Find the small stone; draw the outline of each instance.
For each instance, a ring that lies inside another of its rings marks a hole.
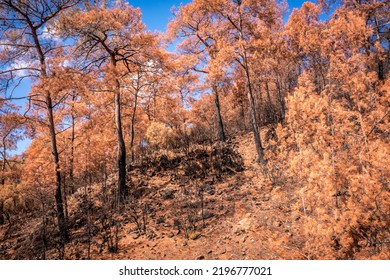
[[[214,251],[210,250],[206,253],[210,254]]]
[[[170,238],[171,238],[175,235],[173,233],[169,233],[168,236]]]
[[[165,217],[164,216],[160,216],[160,218],[159,216],[156,222],[157,224],[161,224],[165,222]]]
[[[202,255],[200,256],[199,257],[198,255],[197,260],[204,260],[206,258]]]

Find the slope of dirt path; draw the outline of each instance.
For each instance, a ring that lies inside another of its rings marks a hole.
[[[270,238],[278,238],[278,234],[283,235],[288,218],[280,219],[275,213],[280,211],[271,199],[270,190],[265,189],[261,173],[256,161],[255,146],[250,133],[235,140],[235,144],[244,164],[244,170],[234,176],[215,184],[216,193],[213,197],[216,208],[224,210],[217,211],[212,206],[210,211],[216,212],[215,216],[206,222],[207,226],[199,231],[199,236],[194,240],[188,239],[181,233],[168,227],[158,227],[154,230],[159,234],[150,241],[146,236],[142,237],[127,235],[122,238],[120,243],[121,251],[116,257],[120,258],[145,259],[276,259],[281,258],[278,254],[269,249]],[[165,188],[173,187],[168,184]]]

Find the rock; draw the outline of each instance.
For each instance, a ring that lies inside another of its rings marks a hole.
[[[239,221],[235,227],[233,232],[238,235],[242,233],[247,231],[252,225],[252,221],[248,217]]]
[[[181,222],[177,219],[174,219],[173,223],[174,227],[180,227],[181,226]]]
[[[274,221],[273,225],[276,227],[281,227],[282,226],[282,222],[278,220]]]
[[[173,233],[169,233],[168,236],[170,238],[171,238],[175,235]]]
[[[206,253],[210,254],[214,251],[210,250]]]
[[[206,258],[202,255],[200,256],[199,257],[198,255],[197,260],[204,260]]]
[[[135,240],[139,238],[141,236],[137,233],[136,233],[132,235],[132,238]]]

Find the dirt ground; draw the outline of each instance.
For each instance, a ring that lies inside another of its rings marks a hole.
[[[75,220],[71,229],[71,242],[61,249],[49,244],[43,255],[39,237],[37,228],[41,221],[40,217],[28,219],[26,223],[19,223],[11,229],[5,224],[0,230],[0,243],[1,259],[56,259],[60,258],[71,259],[178,259],[182,260],[191,259],[280,259],[284,257],[274,250],[275,242],[289,250],[282,241],[293,234],[290,231],[291,218],[280,196],[272,195],[274,191],[263,182],[263,174],[256,161],[255,147],[250,133],[232,140],[230,144],[235,153],[226,155],[234,159],[226,160],[223,155],[218,159],[222,163],[216,167],[204,166],[206,155],[194,154],[196,166],[189,162],[167,161],[164,168],[152,166],[142,170],[135,168],[129,172],[133,183],[132,194],[136,199],[136,204],[122,211],[115,217],[119,224],[114,235],[111,230],[108,235],[91,234],[91,225],[97,224],[92,213],[89,227],[82,223],[78,226]],[[109,250],[109,239],[114,237],[117,242],[117,250]],[[222,169],[219,174],[208,170]],[[165,157],[159,160],[159,164],[164,161]]]

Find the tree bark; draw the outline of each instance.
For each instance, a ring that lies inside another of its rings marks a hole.
[[[3,139],[3,156],[1,172],[1,185],[4,186],[5,184],[5,178],[6,162],[6,148],[5,139]]]
[[[59,155],[57,147],[57,142],[55,130],[55,126],[53,112],[52,100],[49,92],[47,92],[45,97],[47,109],[47,115],[49,123],[49,128],[50,136],[52,147],[52,153],[54,161],[56,182],[55,196],[56,204],[58,225],[60,233],[61,238],[63,242],[67,242],[69,239],[67,225],[64,212],[62,195],[61,188],[61,176],[59,159]]]
[[[75,131],[75,119],[74,108],[74,104],[76,97],[76,95],[75,94],[72,98],[73,103],[72,104],[71,124],[72,125],[71,138],[71,148],[70,161],[69,166],[70,164],[69,178],[70,176],[71,192],[73,193],[75,192],[74,175],[74,151]]]
[[[259,130],[259,127],[256,116],[256,111],[253,92],[253,87],[251,81],[247,53],[245,47],[240,43],[242,62],[241,60],[240,64],[243,68],[245,73],[246,87],[246,91],[250,107],[250,117],[252,129],[253,132],[256,149],[258,156],[258,160],[259,164],[265,164],[263,147],[262,146]],[[243,33],[242,19],[241,8],[241,1],[237,2],[238,6],[238,11],[240,19],[238,25],[234,24],[229,17],[229,20],[237,30],[239,33],[240,39],[243,43],[245,41]]]
[[[130,144],[131,158],[132,162],[133,162],[135,158],[134,151],[134,140],[135,128],[134,130],[136,112],[138,103],[138,89],[135,94],[134,104],[131,121],[131,133]]]
[[[253,134],[256,147],[256,149],[258,156],[258,161],[261,165],[265,163],[264,157],[264,153],[261,141],[259,130],[258,121],[257,123],[255,104],[253,94],[253,88],[251,82],[248,64],[246,54],[245,50],[243,55],[244,57],[244,66],[246,82],[246,87],[247,95],[250,107],[250,117]]]
[[[212,87],[214,98],[215,107],[216,111],[216,118],[217,124],[218,136],[220,141],[225,142],[226,140],[226,138],[224,130],[224,126],[221,113],[220,106],[218,89],[216,84],[214,83]]]
[[[125,145],[122,128],[121,104],[120,83],[118,78],[115,78],[114,93],[114,102],[115,120],[115,124],[117,137],[118,151],[117,155],[118,175],[118,185],[119,201],[120,203],[124,202],[127,195],[126,178],[126,150]],[[116,60],[112,56],[111,61],[114,71],[116,71]]]
[[[278,78],[277,82],[278,100],[279,101],[280,113],[281,120],[279,121],[283,122],[285,118],[285,114],[286,110],[285,101],[283,95],[282,96],[281,84]]]
[[[1,199],[0,202],[0,225],[2,225],[6,222],[5,221],[3,213],[3,209],[4,203]]]
[[[61,238],[63,242],[67,242],[69,238],[68,230],[64,212],[62,196],[61,187],[61,176],[59,158],[56,135],[52,101],[50,93],[48,90],[45,94],[46,107],[47,111],[47,116],[49,123],[49,130],[52,149],[52,154],[54,162],[56,182],[55,197],[56,204],[58,225]],[[40,62],[41,68],[41,75],[43,79],[47,79],[46,65],[45,56],[42,50],[38,37],[36,28],[31,27],[32,34]]]

